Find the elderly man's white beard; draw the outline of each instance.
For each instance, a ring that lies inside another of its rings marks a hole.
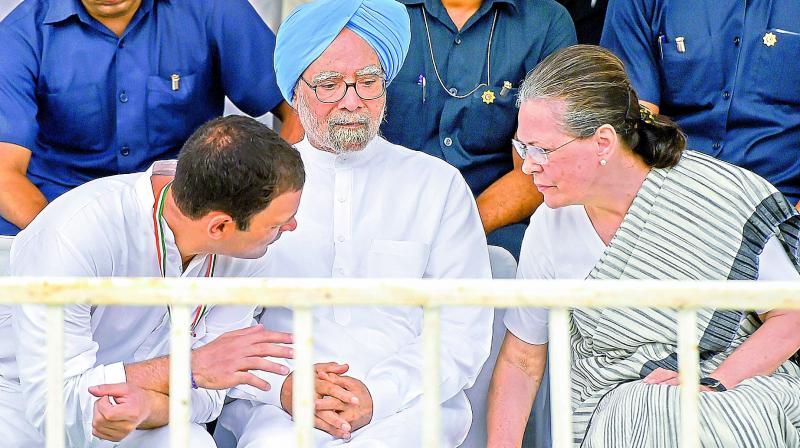
[[[303,95],[298,96],[298,115],[309,140],[312,145],[320,149],[338,154],[359,151],[365,148],[370,141],[377,135],[385,113],[385,105],[381,112],[379,117],[376,121],[367,113],[352,113],[344,111],[335,112],[329,116],[326,123],[316,118],[312,113]],[[355,128],[341,127],[347,124],[359,124],[366,125]]]

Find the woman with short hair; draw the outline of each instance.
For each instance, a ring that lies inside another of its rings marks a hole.
[[[519,128],[514,143],[546,204],[536,211],[523,241],[518,277],[530,279],[800,280],[800,218],[796,209],[770,183],[748,171],[685,148],[685,137],[672,121],[642,108],[619,59],[600,47],[577,45],[548,56],[525,80],[520,90]],[[676,309],[630,309],[575,309],[571,312],[572,374],[572,402],[575,444],[584,447],[678,447],[679,406]],[[800,447],[800,368],[796,354],[800,348],[800,311],[773,310],[737,311],[705,309],[698,311],[701,383],[701,439],[703,447]],[[519,446],[529,409],[542,375],[547,353],[547,310],[525,308],[508,310],[505,321],[508,331],[498,358],[490,388],[488,428],[490,447]]]

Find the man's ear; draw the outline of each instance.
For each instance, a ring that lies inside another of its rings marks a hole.
[[[618,146],[619,137],[614,127],[608,124],[604,124],[597,129],[594,137],[598,147],[597,152],[598,158],[607,160],[612,157]]]
[[[207,233],[208,237],[214,240],[221,240],[226,234],[235,229],[235,223],[230,215],[222,212],[212,212],[208,215],[207,228]]]
[[[296,111],[298,111],[299,91],[301,82],[299,78],[296,83],[292,92],[292,99],[290,103],[290,106]]]

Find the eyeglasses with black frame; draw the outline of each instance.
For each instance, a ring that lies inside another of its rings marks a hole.
[[[539,165],[546,165],[548,162],[548,154],[556,151],[581,138],[580,137],[576,137],[557,147],[552,149],[548,149],[538,146],[524,143],[516,138],[512,138],[512,145],[520,157],[524,160],[526,159],[528,154],[530,154],[533,162]]]
[[[320,102],[328,104],[335,103],[341,100],[346,95],[347,91],[350,87],[354,88],[357,96],[364,100],[371,100],[379,98],[385,94],[386,88],[386,81],[384,77],[379,75],[366,75],[357,77],[356,81],[352,83],[348,83],[341,79],[330,79],[321,81],[314,86],[302,77],[300,78],[308,87],[314,91],[315,95]]]

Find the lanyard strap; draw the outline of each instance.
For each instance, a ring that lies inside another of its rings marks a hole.
[[[153,214],[155,237],[157,260],[162,278],[166,278],[166,248],[164,232],[163,211],[168,190],[171,188],[172,182],[168,182],[161,190],[157,196]],[[195,328],[203,317],[207,314],[208,308],[206,305],[200,305],[195,310],[194,316],[189,330],[195,335]],[[216,254],[210,254],[207,258],[207,268],[205,273],[205,277],[213,277],[215,269],[216,259]],[[168,305],[168,312],[171,317],[171,307]]]

